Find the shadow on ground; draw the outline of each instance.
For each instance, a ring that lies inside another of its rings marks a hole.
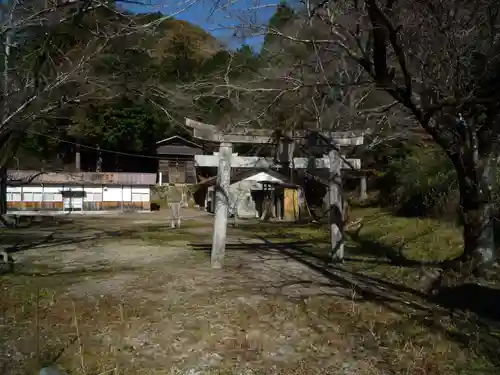
[[[452,288],[444,288],[436,295],[432,296],[400,283],[393,282],[386,279],[367,275],[362,272],[349,270],[350,263],[360,261],[356,258],[348,259],[342,265],[330,263],[328,258],[307,248],[305,241],[289,242],[285,243],[273,242],[261,236],[255,236],[261,243],[247,243],[243,242],[227,244],[226,248],[229,254],[237,251],[263,254],[268,253],[279,254],[301,263],[329,280],[329,286],[334,289],[342,288],[356,292],[344,295],[352,301],[354,294],[357,300],[375,303],[391,311],[407,316],[411,320],[433,331],[438,332],[468,348],[498,367],[500,367],[500,359],[498,355],[498,347],[500,343],[500,289],[492,286],[468,284]],[[398,262],[391,260],[389,254],[397,253],[397,249],[375,248],[373,243],[360,242],[357,249],[358,253],[369,253],[372,262],[381,262],[399,268],[402,264],[398,257]],[[195,250],[210,253],[212,244],[202,243],[191,243],[190,246]],[[410,267],[422,266],[421,262],[407,260],[403,265]],[[381,256],[389,259],[375,259],[375,255]],[[297,280],[299,285],[304,280]]]
[[[399,247],[391,246],[378,242],[372,239],[363,237],[359,235],[360,228],[355,231],[349,231],[346,233],[349,239],[355,242],[356,246],[353,250],[358,255],[370,257],[369,259],[363,259],[362,261],[366,263],[383,264],[388,264],[403,267],[420,267],[424,266],[429,267],[445,267],[450,260],[436,260],[411,259],[404,255],[404,247],[409,243],[411,243],[420,239],[432,232],[432,230],[423,231],[410,238],[406,238],[404,242]],[[360,261],[356,258],[350,258],[349,261]]]
[[[168,223],[139,225],[132,223],[119,224],[112,226],[105,226],[98,223],[80,223],[69,220],[61,222],[56,220],[48,219],[48,226],[44,225],[12,228],[2,228],[0,235],[0,250],[5,252],[15,259],[8,264],[2,263],[4,258],[0,257],[0,275],[12,273],[20,275],[24,272],[33,276],[33,272],[27,271],[30,267],[22,262],[16,262],[16,254],[26,251],[36,249],[41,251],[40,256],[46,251],[55,250],[56,254],[74,250],[74,247],[89,248],[110,240],[147,240],[159,242],[167,242],[171,240],[181,240],[187,237],[187,230],[173,230]],[[187,223],[186,227],[200,227],[195,223]],[[52,226],[52,222],[57,224]]]
[[[4,229],[0,236],[0,245],[3,251],[11,254],[35,248],[41,249],[61,245],[76,244],[88,241],[109,239],[113,238],[132,239],[139,239],[141,235],[164,233],[175,235],[180,232],[172,229],[169,224],[153,224],[138,226],[126,227],[119,229],[101,229],[89,227],[87,228],[83,227],[81,228],[75,227],[68,230],[58,224],[59,228],[52,230],[48,230],[44,227],[38,231],[34,229],[27,231],[20,227],[15,229]],[[189,223],[184,225],[186,229],[193,228]],[[195,227],[203,227],[196,224]]]

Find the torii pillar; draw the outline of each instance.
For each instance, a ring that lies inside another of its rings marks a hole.
[[[328,154],[329,162],[328,198],[329,204],[329,220],[331,240],[331,256],[333,261],[338,261],[342,262],[344,258],[344,208],[341,170],[342,160],[338,151],[334,149],[331,149]]]
[[[186,125],[192,129],[194,137],[205,141],[219,143],[219,159],[217,175],[217,180],[215,188],[215,215],[211,254],[211,267],[217,269],[222,268],[225,254],[225,250],[227,235],[227,229],[229,209],[231,198],[229,190],[231,174],[231,164],[233,144],[238,143],[268,144],[274,135],[272,131],[248,131],[248,129],[241,129],[235,128],[228,134],[221,133],[215,126],[199,122],[186,118]]]
[[[231,173],[232,143],[226,142],[221,142],[219,149],[219,162],[217,176],[217,181],[215,187],[215,215],[211,255],[211,264],[212,268],[222,268],[224,259],[227,233],[227,226],[230,201],[229,189]]]

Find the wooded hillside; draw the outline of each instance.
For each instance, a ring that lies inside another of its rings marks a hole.
[[[218,104],[208,101],[196,103],[200,108],[194,106],[191,98],[182,98],[176,87],[194,82],[215,71],[228,60],[228,55],[221,44],[211,35],[200,28],[185,21],[170,19],[165,20],[159,14],[129,15],[127,22],[148,26],[142,29],[136,27],[132,31],[111,39],[92,61],[90,70],[84,78],[85,83],[93,87],[83,100],[55,111],[46,116],[37,116],[23,136],[20,151],[11,164],[15,167],[26,168],[62,168],[72,162],[76,144],[82,144],[82,169],[94,170],[97,158],[101,160],[103,170],[114,170],[137,169],[137,165],[130,164],[134,159],[127,156],[99,150],[109,150],[127,154],[153,155],[155,142],[171,135],[185,132],[180,124],[184,116],[199,117],[200,114],[220,111]],[[117,17],[115,13],[101,10],[86,13],[76,29],[73,24],[62,25],[57,31],[57,42],[67,48],[84,48],[90,41],[89,32]],[[37,51],[44,38],[32,41],[27,47]],[[154,160],[142,159],[141,168],[154,168]],[[163,88],[162,98],[158,98],[158,87]]]

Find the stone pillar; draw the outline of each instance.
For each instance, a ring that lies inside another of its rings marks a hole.
[[[286,131],[284,135],[279,139],[278,144],[277,156],[278,162],[281,166],[281,173],[289,178],[293,177],[291,173],[293,166],[293,159],[295,152],[295,144],[293,136],[293,131]]]
[[[329,163],[329,187],[328,191],[329,197],[329,220],[331,236],[331,252],[332,260],[343,261],[344,255],[344,247],[343,228],[344,224],[342,187],[341,172],[342,159],[336,150],[331,150],[328,155]]]
[[[367,186],[366,175],[363,174],[360,179],[360,195],[359,197],[361,201],[363,201],[367,199]]]
[[[182,203],[180,202],[176,202],[174,203],[170,203],[169,205],[171,209],[172,214],[171,221],[171,228],[180,228],[181,226],[181,207]]]
[[[211,264],[212,268],[222,268],[224,259],[227,231],[228,215],[230,200],[229,190],[231,170],[232,144],[224,142],[220,144],[219,157],[219,162],[217,176],[217,182],[215,186],[215,214],[213,236],[211,255]]]

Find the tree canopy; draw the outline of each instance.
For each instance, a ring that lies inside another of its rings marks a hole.
[[[153,14],[127,15],[127,27],[134,24],[130,32],[120,34],[111,39],[96,52],[84,77],[63,90],[58,90],[54,95],[72,95],[79,91],[86,94],[73,106],[56,108],[49,114],[31,119],[32,128],[22,136],[20,152],[25,160],[39,155],[41,160],[57,159],[61,154],[74,152],[72,143],[80,143],[85,146],[139,154],[153,154],[155,142],[175,133],[182,132],[177,121],[185,115],[193,115],[187,102],[174,100],[170,103],[163,101],[160,106],[154,104],[155,91],[161,86],[173,91],[177,85],[193,83],[201,76],[209,74],[226,62],[217,59],[224,54],[216,39],[201,29],[184,21],[162,19],[163,14]],[[83,49],[95,42],[89,30],[107,27],[110,33],[121,24],[115,22],[118,13],[99,8],[94,11],[86,12],[78,21],[62,23],[51,29],[50,48],[42,48],[49,42],[42,28],[36,30],[36,37],[25,41],[16,50],[21,63],[26,65],[26,70],[44,59],[37,51],[53,59],[53,50],[74,51]],[[209,102],[202,104],[207,108],[215,105]],[[68,58],[67,52],[60,61]],[[216,108],[210,108],[212,112],[217,113]],[[57,69],[57,60],[52,68]],[[142,29],[137,25],[147,25]],[[84,86],[93,87],[89,91]],[[73,92],[65,94],[68,89]]]

